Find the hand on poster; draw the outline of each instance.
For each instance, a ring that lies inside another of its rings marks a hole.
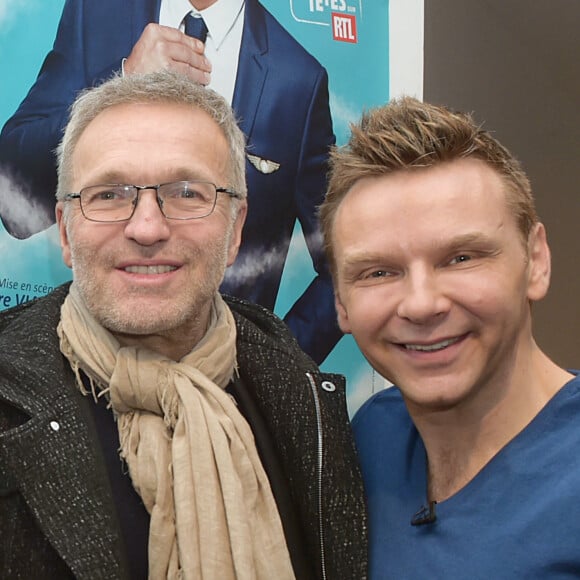
[[[125,74],[146,73],[167,69],[173,70],[187,76],[196,82],[206,85],[210,82],[211,64],[204,54],[204,43],[185,34],[175,28],[154,23],[149,23],[126,59],[123,66]]]

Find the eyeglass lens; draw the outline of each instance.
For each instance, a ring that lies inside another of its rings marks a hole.
[[[208,182],[182,181],[163,184],[149,187],[119,184],[110,184],[90,186],[85,188],[80,191],[81,208],[86,218],[95,221],[104,221],[109,222],[129,220],[137,206],[140,189],[156,189],[161,210],[167,218],[184,220],[204,217],[212,213],[215,206],[217,195],[216,185]]]

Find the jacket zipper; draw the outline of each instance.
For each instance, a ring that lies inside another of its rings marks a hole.
[[[323,521],[322,506],[322,482],[323,460],[323,441],[322,422],[320,402],[316,383],[312,374],[307,372],[306,375],[309,381],[314,400],[317,424],[317,441],[318,453],[317,470],[318,502],[319,526],[322,580],[326,580],[327,576],[326,571],[325,546],[324,537]]]

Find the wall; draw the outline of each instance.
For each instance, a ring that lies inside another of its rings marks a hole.
[[[547,298],[535,306],[535,334],[539,344],[561,365],[580,369],[580,193],[579,189],[580,115],[580,77],[578,64],[580,52],[580,2],[576,0],[551,0],[547,2],[531,2],[527,0],[482,0],[475,2],[460,0],[426,0],[425,8],[424,100],[474,112],[475,117],[521,160],[532,182],[540,217],[546,225],[553,256],[552,287]]]

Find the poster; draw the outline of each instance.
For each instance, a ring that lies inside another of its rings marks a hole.
[[[327,70],[329,77],[330,105],[334,132],[339,145],[348,139],[349,123],[358,119],[362,110],[383,103],[396,94],[405,93],[422,96],[422,2],[413,0],[263,0],[263,4],[275,17]],[[10,236],[0,222],[0,309],[5,309],[45,294],[71,277],[61,260],[57,229],[22,189],[21,185],[9,176],[0,172],[0,214],[9,216],[37,233],[21,239]],[[0,76],[3,80],[0,90],[0,127],[12,115],[34,82],[45,56],[51,49],[65,0],[4,0],[0,6]],[[347,375],[349,409],[352,414],[369,395],[384,385],[384,381],[372,372],[351,337],[343,337],[321,366],[323,370]],[[275,308],[276,313],[283,316],[312,280],[314,273],[301,231],[297,224],[285,266]]]
[[[396,95],[407,94],[422,97],[423,59],[423,0],[275,0],[264,0],[264,4],[283,25],[327,70],[329,77],[330,104],[337,145],[343,144],[348,140],[350,123],[358,120],[363,110],[383,104]],[[347,391],[349,411],[352,415],[369,396],[385,386],[385,381],[368,365],[351,336],[344,336],[320,367],[325,371],[343,373],[347,378]],[[313,275],[298,227],[276,306],[278,314],[286,311],[295,293]],[[309,276],[300,275],[309,271]]]

